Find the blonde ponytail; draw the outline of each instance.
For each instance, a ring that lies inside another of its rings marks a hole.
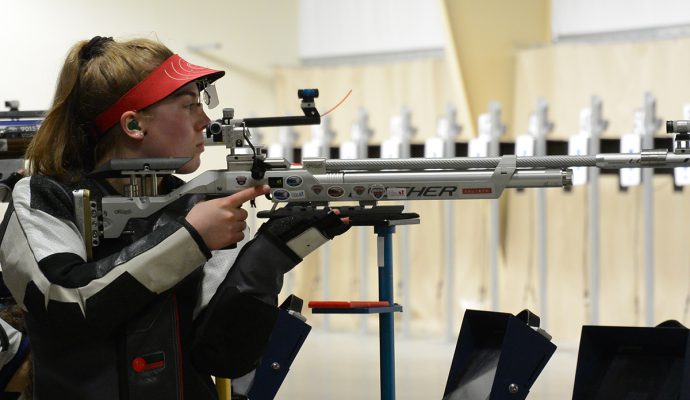
[[[90,41],[80,41],[70,49],[59,76],[53,102],[40,128],[27,149],[26,157],[29,162],[29,173],[52,176],[64,182],[76,181],[92,170],[96,162],[114,142],[119,128],[115,127],[96,143],[94,139],[94,121],[97,116],[120,98],[173,53],[161,43],[146,39],[136,39],[120,43],[107,38],[96,37]]]

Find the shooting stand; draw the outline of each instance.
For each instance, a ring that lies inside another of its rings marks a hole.
[[[311,313],[318,314],[379,314],[380,371],[380,388],[382,400],[395,400],[395,390],[394,312],[402,312],[402,306],[394,303],[393,256],[393,243],[392,239],[396,226],[405,225],[420,224],[419,215],[414,213],[402,213],[403,206],[376,206],[368,209],[359,209],[365,214],[352,213],[353,209],[346,211],[341,208],[341,215],[350,215],[352,226],[373,226],[377,239],[378,283],[379,301],[387,301],[390,306],[378,307],[328,308],[313,308]]]

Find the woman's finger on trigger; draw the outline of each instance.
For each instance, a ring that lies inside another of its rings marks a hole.
[[[230,207],[240,208],[245,202],[268,193],[271,188],[267,185],[263,185],[250,188],[244,189],[227,197]]]

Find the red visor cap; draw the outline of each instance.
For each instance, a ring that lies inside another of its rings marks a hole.
[[[135,111],[143,109],[162,100],[183,86],[193,81],[205,78],[211,83],[225,75],[224,71],[211,69],[192,64],[175,54],[166,60],[101,114],[96,117],[95,123],[98,130],[97,134],[99,138],[119,121],[122,114],[127,111]]]

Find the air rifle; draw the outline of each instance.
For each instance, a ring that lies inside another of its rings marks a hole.
[[[22,176],[18,171],[24,169],[24,154],[29,144],[39,127],[45,114],[45,111],[19,111],[19,102],[15,100],[10,101],[5,101],[5,106],[10,111],[0,111],[0,202],[9,202],[11,191],[14,185]]]
[[[274,203],[272,211],[259,213],[260,217],[282,216],[293,211],[297,203],[299,211],[338,208],[347,216],[376,215],[378,202],[420,200],[496,199],[508,188],[569,187],[572,183],[572,167],[595,167],[605,169],[690,167],[690,121],[668,121],[667,131],[674,134],[674,151],[648,150],[631,154],[605,154],[574,156],[525,156],[505,155],[500,157],[411,159],[364,159],[356,160],[309,158],[296,165],[284,159],[267,158],[264,149],[252,144],[248,128],[285,125],[307,125],[320,123],[320,116],[313,103],[319,90],[305,89],[298,92],[304,116],[235,119],[232,109],[223,109],[223,118],[211,123],[207,129],[207,135],[217,141],[222,141],[229,150],[226,169],[206,171],[170,193],[159,195],[153,182],[161,175],[173,173],[190,159],[185,158],[113,160],[91,174],[95,177],[130,177],[124,196],[105,196],[99,204],[88,200],[88,193],[75,192],[77,216],[84,215],[84,220],[78,222],[85,238],[92,237],[91,245],[96,246],[101,238],[116,238],[128,231],[129,220],[148,217],[181,197],[194,194],[229,195],[256,185],[270,185],[268,196]],[[359,207],[333,207],[332,202],[359,202]],[[278,203],[289,203],[294,207],[277,208]]]

